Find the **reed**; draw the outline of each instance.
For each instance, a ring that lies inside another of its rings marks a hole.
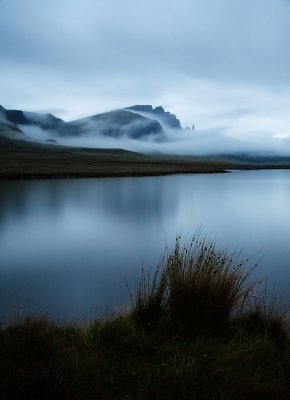
[[[229,329],[232,318],[240,313],[257,283],[249,278],[252,272],[257,265],[249,266],[249,259],[242,258],[241,252],[236,249],[232,252],[218,249],[215,242],[207,240],[196,233],[189,242],[183,244],[180,237],[176,238],[175,246],[171,251],[167,249],[161,267],[157,268],[153,274],[149,274],[142,268],[141,278],[137,281],[135,294],[131,296],[133,308],[133,315],[136,320],[143,324],[157,323],[163,320],[169,320],[169,328],[172,334],[196,335],[203,334],[214,335],[224,333]]]

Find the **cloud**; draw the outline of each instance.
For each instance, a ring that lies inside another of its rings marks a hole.
[[[283,156],[290,154],[284,144],[289,144],[289,140],[284,139],[273,139],[271,135],[263,135],[263,141],[253,140],[244,140],[228,136],[222,129],[211,130],[180,132],[175,132],[175,136],[167,132],[165,137],[162,141],[158,140],[152,135],[146,139],[140,140],[133,140],[125,136],[120,139],[109,137],[105,137],[88,135],[83,137],[67,138],[58,139],[58,143],[65,145],[86,147],[105,148],[121,148],[133,151],[150,154],[187,155],[193,155],[197,156],[210,155],[229,154],[245,152],[258,152],[262,154],[282,155]]]
[[[67,0],[45,0],[41,2],[34,0],[9,0],[1,4],[2,14],[1,23],[5,39],[2,44],[2,55],[8,59],[29,64],[69,70],[100,73],[131,72],[137,69],[143,74],[151,65],[159,75],[161,71],[174,72],[178,71],[187,76],[228,80],[262,81],[266,79],[277,83],[288,76],[290,53],[285,46],[289,32],[290,12],[289,5],[283,0],[246,0],[242,3],[223,0],[212,1],[208,0],[170,0],[157,2],[152,0],[143,1],[115,0],[85,1],[75,0],[73,4]]]
[[[198,156],[209,155],[224,155],[244,152],[257,153],[264,155],[280,155],[284,156],[289,154],[289,141],[290,135],[284,132],[272,135],[271,131],[264,131],[243,137],[232,135],[228,127],[220,127],[209,129],[199,129],[195,130],[187,129],[171,129],[163,124],[163,132],[150,132],[148,124],[145,120],[132,120],[124,125],[116,124],[114,116],[104,119],[87,119],[74,122],[68,125],[68,129],[60,132],[51,130],[43,129],[31,125],[19,126],[28,137],[38,140],[56,139],[58,144],[69,146],[87,147],[96,148],[121,148],[142,153],[155,154],[192,155]],[[140,130],[143,131],[145,127],[146,123],[146,134],[140,135]]]
[[[162,105],[177,115],[184,126],[194,123],[201,131],[225,125],[228,135],[235,137],[258,135],[264,131],[274,135],[288,131],[289,121],[287,107],[290,95],[289,77],[290,63],[290,48],[288,44],[290,33],[290,3],[283,0],[246,0],[242,2],[230,2],[226,0],[163,0],[159,1],[99,0],[42,0],[5,0],[0,3],[0,55],[1,71],[0,80],[1,92],[0,103],[7,108],[18,108],[30,111],[42,109],[60,109],[58,116],[67,120],[135,104],[145,104]]]

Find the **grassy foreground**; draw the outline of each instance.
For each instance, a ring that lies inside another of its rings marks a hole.
[[[249,260],[243,260],[238,252],[230,253],[217,250],[214,242],[206,242],[197,235],[183,247],[177,239],[174,251],[167,251],[162,262],[150,276],[143,269],[131,297],[131,308],[126,312],[92,322],[86,325],[70,324],[61,326],[43,317],[29,317],[0,329],[0,399],[102,399],[106,400],[137,399],[286,399],[290,399],[290,384],[289,333],[287,329],[286,310],[276,301],[254,296],[256,283],[250,280],[251,269],[247,268]]]

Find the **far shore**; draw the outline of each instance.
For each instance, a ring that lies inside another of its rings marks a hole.
[[[40,173],[36,172],[32,173],[26,173],[25,171],[20,173],[14,173],[10,175],[6,174],[0,174],[0,181],[15,180],[49,179],[97,179],[106,178],[147,177],[153,177],[173,175],[182,175],[186,174],[191,175],[205,174],[209,174],[232,173],[231,169],[225,170],[214,169],[212,170],[201,170],[187,171],[189,170],[175,172],[161,171],[150,172],[144,171],[125,172],[121,171],[109,172],[83,173],[82,172],[78,173],[76,172],[67,174],[57,173]],[[235,170],[242,171],[265,170],[290,169],[290,166],[276,167],[275,166],[259,168],[257,167],[249,167],[247,168],[232,168]]]
[[[41,160],[31,160],[23,159],[18,162],[10,160],[4,164],[0,161],[0,180],[42,179],[64,179],[97,178],[143,177],[148,177],[185,174],[211,174],[230,173],[234,170],[242,171],[284,169],[290,169],[290,164],[284,165],[257,165],[249,164],[237,165],[233,164],[229,165],[220,164],[210,162],[201,164],[193,162],[181,162],[178,160],[170,162],[164,161],[153,162],[152,160],[140,162],[137,164],[129,162],[121,158],[119,160],[109,157],[105,159],[88,160],[86,165],[82,162],[66,160]]]
[[[290,160],[268,160],[249,161],[225,156],[219,157],[190,157],[159,155],[147,155],[119,149],[100,149],[67,147],[12,140],[3,140],[0,144],[0,180],[19,179],[89,178],[130,177],[160,176],[162,175],[181,174],[227,173],[231,170],[283,169],[290,169]]]

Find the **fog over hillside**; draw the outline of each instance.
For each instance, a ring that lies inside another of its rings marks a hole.
[[[101,148],[121,148],[146,153],[155,153],[185,155],[221,155],[240,153],[259,153],[270,156],[279,155],[286,156],[290,154],[289,147],[289,138],[282,135],[274,137],[271,132],[261,132],[260,138],[255,134],[244,139],[232,136],[226,127],[220,127],[205,129],[198,129],[183,128],[178,118],[173,114],[160,106],[154,108],[150,105],[138,105],[127,107],[123,109],[111,111],[69,122],[64,121],[51,114],[42,114],[17,110],[6,110],[2,107],[0,111],[1,122],[3,132],[10,129],[13,138],[27,140],[32,140],[70,146]]]

